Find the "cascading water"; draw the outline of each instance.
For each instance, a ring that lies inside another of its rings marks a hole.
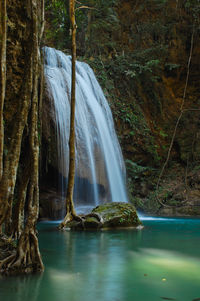
[[[105,201],[118,202],[127,202],[127,196],[125,186],[125,167],[120,147],[115,133],[112,115],[106,99],[101,88],[98,83],[92,70],[88,65],[82,62],[76,62],[76,140],[76,171],[74,193],[74,198],[75,206],[84,205],[88,205],[95,206]],[[68,146],[70,121],[70,100],[71,78],[71,58],[63,53],[52,48],[44,47],[45,57],[45,75],[48,92],[54,102],[56,121],[57,139],[59,163],[58,168],[62,178],[61,185],[62,193],[65,194],[68,171],[68,157],[69,150]]]

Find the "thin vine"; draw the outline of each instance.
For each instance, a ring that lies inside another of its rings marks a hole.
[[[194,42],[194,38],[195,28],[193,25],[193,30],[191,38],[191,43],[190,50],[187,67],[187,72],[186,79],[183,96],[181,105],[180,109],[180,113],[176,122],[173,134],[171,140],[167,155],[167,157],[164,163],[160,173],[158,179],[156,187],[156,199],[158,203],[162,206],[167,207],[176,207],[174,206],[165,204],[159,199],[158,195],[158,191],[160,183],[162,177],[169,160],[175,137],[176,137],[177,129],[184,112],[190,110],[183,109],[185,103],[186,95],[188,84],[189,76],[190,72],[190,68],[193,50]],[[186,201],[187,203],[187,197],[186,200],[183,202],[182,203],[183,205]],[[194,110],[196,109],[191,109]]]

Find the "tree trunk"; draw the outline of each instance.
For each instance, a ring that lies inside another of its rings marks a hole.
[[[68,222],[77,217],[75,211],[73,201],[73,195],[75,175],[75,97],[76,75],[76,32],[75,9],[75,0],[70,0],[69,3],[69,10],[70,18],[72,33],[72,71],[71,94],[71,104],[70,125],[69,148],[69,166],[68,183],[66,199],[66,215],[63,222],[59,225],[61,229],[65,227],[67,223]]]
[[[26,197],[28,189],[28,185],[30,180],[30,167],[31,169],[30,163],[31,161],[30,154],[27,154],[26,158],[24,159],[23,170],[21,178],[19,179],[18,188],[17,200],[18,200],[13,208],[12,227],[11,226],[12,232],[12,237],[15,239],[19,239],[19,238],[23,231],[24,227],[25,209],[25,205]]]
[[[4,134],[3,113],[4,100],[5,96],[6,75],[6,48],[7,30],[6,21],[7,17],[6,8],[6,0],[1,0],[0,5],[0,181],[2,176],[3,170],[3,148]]]
[[[23,1],[17,2],[9,1],[9,24],[10,28],[7,49],[10,60],[7,64],[7,78],[8,86],[14,88],[6,90],[4,114],[6,118],[6,133],[4,141],[4,150],[6,150],[2,178],[0,184],[0,226],[4,226],[4,231],[7,235],[12,233],[15,238],[20,235],[17,247],[16,252],[9,257],[4,259],[0,264],[1,273],[10,274],[26,273],[44,270],[39,250],[36,232],[36,224],[38,216],[39,202],[38,173],[39,148],[38,131],[39,100],[40,96],[39,89],[39,78],[41,70],[40,63],[41,65],[39,49],[43,28],[44,2],[37,0]],[[26,219],[24,218],[25,202],[26,204]],[[15,205],[13,208],[13,198],[15,194]]]

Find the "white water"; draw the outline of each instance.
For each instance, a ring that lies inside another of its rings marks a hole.
[[[98,83],[92,70],[88,65],[82,62],[77,62],[76,65],[76,171],[74,197],[75,205],[90,205],[94,206],[106,201],[119,202],[127,202],[127,196],[125,186],[125,170],[124,163],[121,151],[114,128],[112,114],[102,90]],[[63,53],[52,48],[45,47],[45,75],[48,92],[54,103],[55,110],[59,160],[59,164],[58,168],[61,175],[62,175],[61,188],[64,194],[66,187],[68,171],[68,156],[69,150],[68,146],[70,121],[70,100],[71,78],[71,58]]]

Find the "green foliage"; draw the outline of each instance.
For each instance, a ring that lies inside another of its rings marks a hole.
[[[67,1],[61,0],[57,0],[53,1],[51,0],[47,0],[45,3],[46,20],[45,33],[45,44],[54,47],[58,49],[65,49],[70,47],[69,28],[70,28],[69,21],[68,10]]]
[[[164,138],[168,136],[168,134],[164,133],[161,129],[159,133],[160,135],[160,136]]]
[[[167,71],[171,71],[180,67],[180,64],[168,63],[166,63],[165,66],[165,70]]]
[[[193,31],[193,30],[199,33],[200,27],[200,1],[198,0],[184,0],[183,3],[184,7],[186,11],[186,12],[190,17],[191,22],[190,23],[191,31]]]
[[[116,42],[112,35],[118,35],[118,30],[120,30],[120,21],[118,17],[115,9],[118,2],[117,0],[107,0],[109,1],[97,0],[99,1],[89,0],[91,1],[86,1],[86,5],[91,6],[89,7],[95,8],[88,12],[86,23],[86,41],[85,39],[86,45],[86,50],[87,56],[95,55],[96,56],[104,54],[108,54],[113,51],[115,51],[116,46],[117,48]]]
[[[141,74],[141,76],[145,74],[149,74],[149,79],[153,80],[151,81],[156,81],[158,80],[158,76],[153,76],[152,74],[154,73],[155,69],[159,67],[160,62],[158,59],[154,59],[148,61],[143,64],[142,64],[138,62],[133,63],[128,66],[132,69],[130,69],[126,71],[125,72],[126,75],[132,77],[130,78],[135,78],[137,79]]]
[[[126,165],[127,169],[128,172],[132,179],[139,179],[137,178],[141,179],[143,173],[148,172],[146,171],[151,170],[147,167],[144,167],[137,164],[138,163],[132,162],[133,161],[126,159],[128,160],[125,160]]]
[[[200,12],[200,1],[198,0],[188,0],[184,1],[184,3],[185,9],[192,13],[192,14],[194,18],[195,22],[199,22],[200,18],[199,20]]]
[[[70,24],[69,16],[69,12],[68,1],[62,0],[46,0],[45,5],[45,10],[46,12],[45,17],[46,21],[45,32],[45,44],[61,50],[65,50],[69,51],[71,48]],[[76,22],[78,27],[77,34],[77,44],[78,52],[81,47],[85,47],[82,45],[81,36],[85,35],[86,25],[86,20],[87,16],[85,10],[81,9],[76,9]]]
[[[126,160],[127,171],[128,175],[128,188],[129,198],[136,208],[138,210],[149,212],[155,212],[158,208],[158,204],[156,201],[155,189],[156,185],[157,174],[157,170],[149,167],[142,166],[130,160]],[[142,188],[143,186],[149,187],[148,192],[145,196],[143,191],[141,194]]]
[[[158,7],[163,6],[167,3],[167,0],[154,0],[154,2],[157,6],[158,4]]]

